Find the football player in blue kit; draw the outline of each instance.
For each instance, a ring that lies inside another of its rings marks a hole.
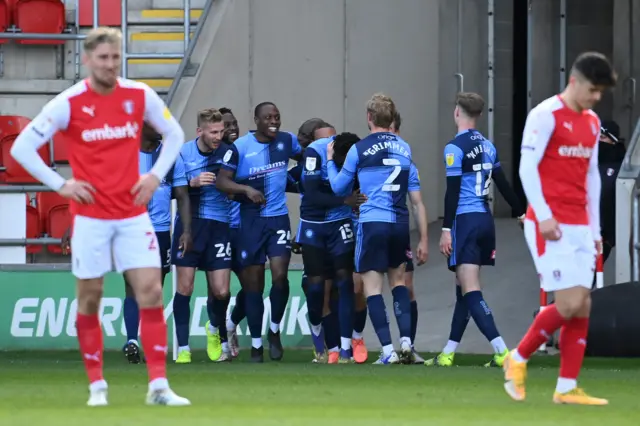
[[[405,282],[406,249],[409,245],[409,214],[406,203],[407,193],[414,208],[421,238],[415,253],[419,264],[425,263],[427,256],[427,226],[426,211],[421,198],[418,171],[411,157],[411,148],[405,141],[390,131],[396,112],[395,104],[389,97],[376,93],[367,103],[367,119],[371,134],[354,145],[349,149],[343,166],[339,173],[333,160],[334,146],[329,144],[327,151],[329,181],[335,194],[342,195],[351,193],[354,180],[357,175],[361,192],[367,197],[367,201],[361,205],[357,235],[355,262],[356,271],[362,275],[370,318],[382,346],[382,353],[376,364],[390,364],[410,361],[412,357],[410,297]],[[394,309],[400,332],[401,356],[397,354],[392,345],[385,305],[381,292],[385,273],[387,274],[394,301]]]
[[[447,185],[445,197],[445,214],[439,250],[448,258],[448,268],[456,274],[456,300],[448,343],[439,355],[424,362],[428,366],[453,366],[455,352],[471,317],[483,335],[489,340],[494,351],[494,356],[485,366],[501,366],[508,353],[506,344],[498,331],[491,311],[483,297],[480,282],[480,270],[482,266],[494,266],[496,252],[494,220],[488,202],[491,181],[495,181],[499,191],[519,217],[520,222],[524,219],[524,210],[517,196],[511,188],[501,167],[495,146],[476,129],[476,122],[483,112],[484,101],[477,93],[458,93],[456,100],[454,119],[458,129],[457,135],[444,149]]]
[[[191,363],[191,353],[189,345],[190,301],[193,291],[196,268],[205,272],[208,284],[213,294],[212,306],[207,310],[210,317],[205,326],[207,334],[207,354],[210,360],[218,362],[231,360],[226,335],[226,314],[230,299],[231,246],[229,236],[229,207],[230,201],[226,195],[218,190],[215,185],[216,175],[223,161],[222,157],[227,149],[220,143],[224,133],[224,124],[220,112],[215,109],[204,109],[198,113],[197,121],[198,125],[197,138],[185,143],[175,165],[174,186],[188,185],[191,204],[193,246],[189,252],[183,253],[176,242],[172,247],[172,261],[176,266],[178,287],[173,302],[174,318],[179,349],[176,363]],[[180,222],[177,222],[174,237],[182,232]]]
[[[252,338],[252,362],[263,362],[262,323],[264,308],[263,298],[265,274],[265,262],[269,257],[272,285],[269,297],[271,305],[271,320],[268,333],[269,355],[272,360],[282,360],[283,352],[279,329],[289,298],[288,268],[291,251],[291,233],[286,198],[289,159],[299,159],[302,150],[295,135],[279,131],[281,123],[279,110],[272,102],[265,102],[256,106],[254,113],[255,133],[250,132],[236,140],[223,155],[222,167],[217,176],[216,185],[219,190],[229,194],[234,194],[235,200],[240,202],[240,225],[238,237],[238,250],[240,254],[241,277],[240,281],[243,286],[247,320]]]
[[[325,280],[332,279],[338,289],[338,310],[340,337],[339,363],[346,363],[352,361],[351,342],[353,327],[354,292],[353,283],[353,254],[355,235],[352,228],[351,215],[352,208],[356,206],[356,195],[336,196],[331,189],[326,171],[326,159],[327,145],[337,139],[352,139],[344,143],[354,143],[359,140],[358,136],[348,133],[314,141],[305,149],[303,161],[302,185],[304,189],[301,199],[300,222],[296,240],[303,248],[302,252],[307,280],[307,289],[306,293],[313,338],[317,355],[319,346],[322,314],[325,296]],[[328,277],[326,271],[327,264],[332,265],[334,272]]]
[[[178,243],[182,248],[182,252],[187,252],[192,244],[190,204],[186,186],[172,186],[174,171],[171,169],[156,191],[147,207],[157,237],[162,264],[162,284],[166,276],[170,271],[171,260],[170,256],[171,244],[170,228],[171,224],[171,199],[176,197],[178,208],[181,214],[182,232],[178,239]],[[126,275],[123,275],[125,283],[125,297],[123,305],[123,314],[127,338],[123,351],[129,362],[133,364],[140,363],[140,346],[138,342],[139,322],[139,310],[132,287],[127,281]],[[139,156],[139,166],[141,175],[149,172],[159,156],[161,148],[161,136],[153,127],[145,123],[142,128],[141,145]]]

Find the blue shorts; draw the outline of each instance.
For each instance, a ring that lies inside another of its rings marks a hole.
[[[171,264],[171,235],[170,231],[162,231],[156,232],[156,236],[158,241],[161,263],[161,266],[163,275],[170,272]]]
[[[495,229],[493,216],[489,213],[478,212],[456,215],[451,232],[452,236],[452,253],[448,261],[449,270],[455,271],[456,266],[464,264],[468,264],[484,266],[486,265],[491,266],[495,265]]]
[[[241,268],[241,265],[239,259],[238,243],[239,227],[230,227],[229,233],[230,237],[231,249],[232,255],[231,268],[234,273],[238,274]]]
[[[304,246],[311,246],[325,250],[328,255],[332,257],[336,257],[348,253],[353,252],[355,244],[355,236],[351,219],[344,219],[336,221],[320,223],[301,220],[300,221],[296,238],[296,242],[302,245],[304,251]]]
[[[367,222],[360,222],[357,230],[355,258],[355,268],[357,273],[364,273],[370,271],[375,271],[385,273],[391,268],[396,268],[407,261],[407,249],[410,244],[409,223]]]
[[[178,220],[176,224],[173,239],[172,256],[172,263],[179,267],[190,267],[197,268],[204,271],[212,271],[231,268],[231,248],[229,230],[229,224],[210,219],[192,218],[192,228],[193,244],[190,250],[181,257],[182,253],[178,248],[179,242],[179,238],[182,233],[182,223]]]
[[[238,231],[237,244],[239,255],[239,266],[243,268],[254,265],[264,265],[267,258],[283,257],[284,256],[290,257],[291,251],[291,237],[289,216],[285,215],[270,217],[256,217],[247,215],[241,217],[241,225]]]

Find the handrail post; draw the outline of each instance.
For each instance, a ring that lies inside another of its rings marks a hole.
[[[191,13],[190,0],[184,0],[184,50],[186,54],[188,48],[190,40],[190,21],[191,23],[190,17]]]
[[[93,0],[93,29],[98,28],[99,24],[99,0]]]
[[[121,72],[123,78],[128,78],[128,0],[121,0],[121,21],[122,43],[122,74]]]

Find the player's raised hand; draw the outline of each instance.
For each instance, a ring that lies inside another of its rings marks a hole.
[[[439,245],[440,249],[440,252],[447,257],[451,256],[452,250],[452,240],[451,233],[452,232],[443,230],[441,236]]]
[[[134,196],[134,203],[137,205],[147,205],[151,199],[154,193],[160,185],[160,181],[157,176],[147,173],[148,174],[141,175],[139,180],[134,186],[131,190],[131,192]]]
[[[211,172],[203,172],[197,176],[191,179],[190,184],[191,187],[200,187],[215,184],[216,178],[215,174]]]
[[[248,186],[247,185],[245,192],[245,196],[250,199],[253,203],[258,204],[264,204],[266,201],[264,195],[259,191],[255,189]]]
[[[333,159],[334,151],[334,143],[332,140],[327,146],[327,161],[329,161]]]
[[[428,241],[426,240],[421,240],[418,245],[416,251],[417,265],[419,266],[425,264],[428,258]]]
[[[543,221],[539,223],[539,232],[541,233],[545,240],[556,241],[560,239],[562,235],[559,225],[555,218],[551,218]]]
[[[94,198],[93,195],[96,191],[94,187],[87,182],[83,181],[78,181],[74,179],[68,179],[62,187],[58,192],[62,196],[71,199],[79,203],[86,204],[90,204],[94,202]]]

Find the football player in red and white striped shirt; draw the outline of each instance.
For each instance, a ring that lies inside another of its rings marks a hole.
[[[70,207],[73,218],[71,243],[72,253],[72,271],[77,279],[78,311],[76,323],[79,344],[90,384],[89,406],[107,406],[107,384],[103,376],[103,337],[99,317],[104,275],[113,269],[125,273],[135,292],[140,311],[141,341],[145,351],[149,376],[149,389],[146,402],[151,405],[190,405],[189,400],[176,395],[169,387],[166,375],[167,328],[163,312],[160,260],[158,244],[146,207],[154,192],[175,161],[184,142],[184,133],[159,96],[145,84],[118,78],[122,60],[120,30],[99,27],[89,33],[84,42],[84,62],[89,71],[89,77],[68,89],[49,102],[17,138],[10,154],[37,179],[70,200]],[[69,144],[69,161],[74,178],[66,181],[42,161],[36,151],[58,132],[64,134]],[[162,150],[154,166],[148,174],[140,176],[138,154],[143,121],[150,123],[163,137]]]
[[[597,252],[601,252],[601,243],[599,209],[601,184],[598,165],[599,118],[591,109],[599,102],[604,91],[614,86],[617,78],[608,59],[599,53],[590,52],[580,55],[573,65],[568,85],[562,93],[542,102],[529,113],[525,126],[521,150],[520,177],[529,205],[525,222],[525,235],[544,291],[555,293],[555,303],[539,313],[517,349],[511,352],[504,364],[505,376],[505,390],[514,400],[525,400],[526,361],[556,330],[560,328],[561,354],[560,372],[553,400],[557,403],[592,405],[607,405],[607,400],[589,396],[576,385],[584,357],[591,304],[590,294]]]

